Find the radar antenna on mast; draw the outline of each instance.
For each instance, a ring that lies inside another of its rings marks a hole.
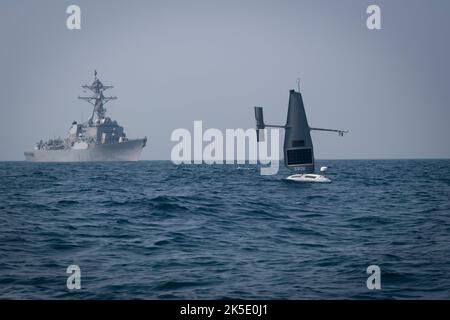
[[[89,118],[89,122],[94,122],[94,115],[98,116],[96,120],[100,120],[105,118],[106,108],[103,106],[110,101],[118,98],[115,96],[104,96],[103,92],[108,89],[113,88],[113,86],[102,85],[104,84],[97,78],[97,72],[98,71],[94,70],[94,82],[90,85],[82,85],[82,89],[88,89],[92,92],[92,96],[78,96],[78,99],[86,101],[95,107],[94,108],[91,117]]]

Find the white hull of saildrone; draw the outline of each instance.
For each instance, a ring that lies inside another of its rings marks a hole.
[[[298,182],[313,182],[326,183],[330,183],[331,181],[330,179],[322,175],[316,174],[296,174],[289,176],[285,179]]]

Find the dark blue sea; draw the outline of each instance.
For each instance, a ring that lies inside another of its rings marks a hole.
[[[277,176],[260,176],[258,167],[250,165],[175,165],[168,161],[144,161],[133,163],[100,163],[54,164],[15,162],[0,162],[0,298],[37,299],[287,299],[322,298],[369,299],[450,298],[450,160],[332,160],[318,162],[331,168],[326,174],[333,180],[330,184],[299,183],[286,181],[288,170],[283,168]],[[81,290],[68,290],[66,268],[73,263],[81,268]],[[368,265],[379,265],[381,272],[381,290],[369,290],[366,285]]]

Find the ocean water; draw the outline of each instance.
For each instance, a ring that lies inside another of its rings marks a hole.
[[[39,299],[223,299],[231,298],[284,299],[323,298],[367,299],[450,298],[450,160],[379,160],[375,161],[343,160],[318,162],[331,168],[326,174],[333,180],[330,184],[297,183],[284,180],[289,172],[284,168],[275,176],[260,176],[258,167],[250,165],[190,165],[176,166],[168,161],[143,161],[135,163],[100,163],[52,164],[17,162],[0,162],[0,298]],[[81,289],[72,291],[66,288],[66,267],[74,263],[81,268]],[[381,290],[368,290],[366,267],[377,264],[381,270]]]

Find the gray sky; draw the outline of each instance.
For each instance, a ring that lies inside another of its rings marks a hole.
[[[301,77],[303,98],[311,126],[349,129],[351,133],[342,138],[334,134],[313,132],[316,158],[450,158],[450,62],[449,20],[450,1],[363,1],[248,1],[244,0],[172,1],[30,1],[2,0],[0,4],[0,134],[0,160],[22,160],[24,150],[33,148],[38,139],[65,135],[72,121],[87,118],[91,111],[90,105],[75,98],[83,92],[79,85],[92,82],[95,68],[104,83],[116,86],[110,93],[120,98],[107,105],[108,115],[124,126],[129,138],[146,136],[150,139],[142,154],[142,159],[168,159],[174,143],[170,141],[170,133],[177,128],[193,129],[193,120],[203,120],[204,127],[224,128],[249,128],[254,126],[253,105],[264,105],[266,122],[278,124],[285,123],[289,89],[296,88],[296,78]],[[369,4],[378,4],[382,11],[382,30],[371,31],[366,28],[366,9]],[[66,25],[66,7],[71,4],[79,4],[82,12],[82,30],[67,30]]]

